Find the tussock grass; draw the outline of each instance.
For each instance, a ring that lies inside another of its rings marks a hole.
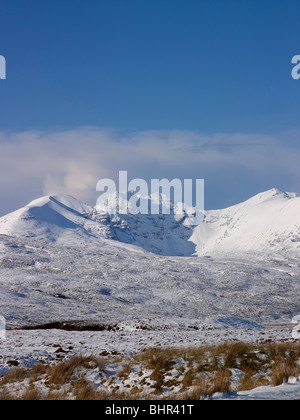
[[[103,368],[103,361],[93,356],[83,357],[85,356],[75,356],[69,359],[70,360],[63,361],[47,369],[46,374],[47,385],[64,385],[69,383],[73,380],[77,380],[76,374],[76,370],[79,370],[79,368],[94,369],[98,368],[101,372]]]
[[[210,389],[209,390],[209,394],[211,395],[217,392],[224,393],[228,393],[228,395],[231,391],[231,383],[230,381],[231,373],[229,370],[225,369],[221,369],[217,371],[216,372],[212,380],[212,385]]]
[[[275,386],[281,384],[291,376],[298,376],[300,372],[300,343],[256,344],[227,342],[220,345],[188,348],[150,348],[141,353],[130,356],[118,356],[107,358],[100,358],[93,355],[87,356],[78,355],[52,365],[40,363],[31,368],[13,368],[0,378],[0,400],[11,399],[35,400],[44,399],[104,400],[157,399],[169,399],[192,400],[208,397],[217,392],[229,393],[235,390],[249,390],[257,386],[269,384]],[[233,373],[239,371],[239,383],[233,382]]]
[[[28,375],[28,370],[24,368],[14,368],[0,378],[0,387],[8,383],[22,382],[21,381],[25,380]]]

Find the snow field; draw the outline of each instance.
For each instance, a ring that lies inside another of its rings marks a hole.
[[[8,398],[12,393],[15,398],[42,399],[58,399],[147,399],[240,399],[299,399],[300,385],[300,343],[269,344],[231,343],[227,342],[219,345],[195,347],[163,348],[148,348],[143,351],[125,355],[118,352],[70,356],[60,347],[56,352],[60,360],[44,363],[40,362],[26,368],[12,368],[0,378],[0,398]]]

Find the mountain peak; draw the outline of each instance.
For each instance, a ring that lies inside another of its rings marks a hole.
[[[60,236],[65,234],[70,229],[75,231],[82,226],[81,220],[93,210],[73,197],[66,195],[51,195],[41,197],[32,201],[24,207],[1,218],[0,219],[0,233],[13,236],[22,236],[37,237],[42,240],[48,240],[55,241]]]
[[[117,192],[107,195],[100,196],[95,207],[95,208],[99,213],[110,214],[112,215],[120,213],[123,214],[135,214],[135,207],[147,209],[146,214],[151,213],[151,205],[161,206],[162,212],[164,214],[168,214],[170,208],[171,212],[174,208],[174,205],[170,198],[166,195],[160,192],[153,193],[147,196],[142,196],[134,192],[128,191],[127,195],[122,193]],[[140,202],[137,204],[138,200]]]
[[[216,210],[206,211],[206,216],[205,223],[196,227],[191,240],[197,243],[197,251],[198,255],[205,253],[238,253],[243,252],[260,253],[264,252],[293,253],[299,254],[300,250],[300,196],[295,193],[288,193],[273,187],[272,189],[262,192],[243,202],[222,210]]]
[[[272,188],[268,190],[258,194],[257,196],[261,197],[262,198],[268,199],[276,197],[281,197],[288,198],[288,194],[284,191],[281,190],[277,188]]]
[[[187,226],[185,220],[188,213],[187,208],[182,215],[174,214],[175,209],[168,197],[158,194],[144,198],[149,210],[151,202],[164,206],[171,205],[171,214],[137,214],[129,213],[116,213],[115,206],[130,204],[130,196],[125,197],[117,193],[107,197],[93,208],[68,195],[54,195],[42,197],[31,202],[23,208],[0,218],[0,235],[35,237],[42,241],[55,241],[66,244],[101,244],[105,238],[137,246],[151,252],[164,255],[190,256],[195,255],[213,255],[217,253],[266,252],[300,252],[300,196],[295,193],[286,193],[276,188],[272,188],[255,196],[244,202],[222,210],[205,210],[205,221],[197,226]]]
[[[231,207],[241,206],[245,207],[246,206],[253,206],[260,205],[263,203],[267,202],[286,201],[290,199],[299,197],[299,194],[295,193],[286,192],[281,190],[277,188],[273,188],[266,191],[257,194],[245,201]]]

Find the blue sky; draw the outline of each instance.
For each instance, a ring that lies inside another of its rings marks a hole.
[[[7,60],[7,80],[0,80],[1,111],[0,116],[0,191],[1,195],[0,214],[49,191],[49,178],[57,188],[68,192],[66,179],[73,177],[76,181],[91,158],[95,167],[94,155],[99,156],[99,170],[87,175],[87,189],[91,189],[97,176],[116,176],[118,170],[128,169],[134,177],[190,177],[206,179],[206,202],[208,208],[224,207],[247,198],[260,191],[274,187],[300,192],[300,172],[294,158],[300,157],[300,81],[291,79],[292,57],[300,52],[300,1],[241,0],[25,0],[0,0],[0,52]],[[179,142],[185,151],[197,150],[199,161],[189,165],[187,151],[182,166],[181,153],[175,153],[172,147]],[[122,164],[116,156],[115,146],[121,143],[138,155],[135,161],[130,155]],[[167,164],[153,153],[151,142],[156,148],[164,151]],[[54,163],[62,159],[62,152],[64,159],[59,170]],[[36,167],[38,161],[44,162],[39,172]],[[167,144],[174,161],[169,162]],[[20,156],[18,150],[25,150],[27,154]],[[62,171],[63,166],[77,169]],[[143,145],[149,154],[142,153]]]

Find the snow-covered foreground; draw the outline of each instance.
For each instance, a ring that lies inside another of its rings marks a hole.
[[[234,392],[229,395],[219,393],[215,393],[212,397],[208,398],[211,400],[300,400],[300,378],[290,377],[287,382],[275,387],[273,386],[261,386],[248,391],[244,391]]]
[[[27,369],[27,376],[21,373],[16,380],[10,375],[0,387],[0,397],[4,390],[19,399],[32,386],[39,390],[40,398],[47,395],[54,385],[57,392],[63,392],[65,399],[73,399],[77,396],[72,391],[72,382],[89,383],[96,392],[116,393],[114,398],[134,398],[141,399],[147,398],[157,399],[161,398],[182,399],[190,398],[215,400],[222,399],[237,400],[266,399],[283,399],[294,400],[300,398],[300,369],[299,346],[295,340],[293,345],[289,338],[289,331],[287,327],[273,328],[261,331],[229,329],[200,331],[175,330],[161,331],[146,331],[126,328],[114,331],[74,331],[52,330],[8,331],[6,339],[0,343],[0,377],[16,369]],[[279,386],[270,385],[274,379],[275,369],[284,361],[288,367],[293,362],[295,371]],[[223,371],[230,382],[230,392],[208,392],[214,386],[224,386],[219,382],[213,383]],[[257,386],[247,391],[239,391],[248,375],[251,375],[249,380],[269,384],[262,386]],[[51,381],[51,367],[62,366],[60,375]],[[65,372],[69,372],[72,366],[71,380],[65,379],[61,382]],[[43,366],[36,371],[39,375],[28,373],[38,365]],[[80,357],[77,366],[72,363],[73,357]],[[281,344],[272,347],[274,341]]]
[[[76,354],[89,355],[99,355],[104,352],[121,354],[126,355],[140,352],[149,347],[161,348],[174,347],[195,347],[203,345],[221,344],[225,341],[243,341],[253,343],[294,341],[291,338],[291,330],[289,326],[268,328],[260,330],[230,328],[226,329],[192,330],[182,329],[158,330],[150,331],[126,328],[115,331],[79,331],[49,330],[33,330],[25,331],[19,330],[7,331],[5,340],[0,342],[0,367],[5,370],[16,361],[18,366],[31,366],[39,361],[52,362],[60,360],[60,356],[69,357]]]

